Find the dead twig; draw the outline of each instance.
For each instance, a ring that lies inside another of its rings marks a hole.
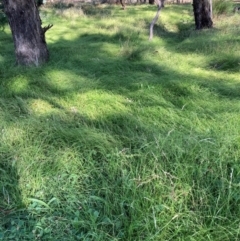
[[[45,32],[48,31],[52,26],[53,28],[53,24],[49,24],[49,25],[42,28],[43,29],[43,33],[47,33]]]

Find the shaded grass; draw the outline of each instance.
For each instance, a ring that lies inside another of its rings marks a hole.
[[[47,9],[42,10],[43,22],[54,22],[54,27],[46,34],[51,57],[50,62],[40,68],[24,68],[14,66],[13,46],[9,30],[0,33],[4,40],[0,57],[0,132],[0,232],[0,240],[168,240],[239,240],[239,234],[239,133],[239,59],[238,14],[216,22],[214,30],[194,32],[189,6],[167,6],[162,13],[160,22],[155,29],[155,36],[151,44],[147,41],[148,29],[147,25],[156,10],[148,6],[129,7],[125,12],[113,6],[98,10],[93,8],[80,14],[79,18],[66,14],[62,16]],[[222,62],[226,67],[219,67]]]

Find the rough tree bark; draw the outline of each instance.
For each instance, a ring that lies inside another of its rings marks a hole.
[[[49,58],[49,54],[46,43],[45,38],[45,32],[53,26],[51,24],[46,27],[41,28],[41,21],[38,10],[35,0],[3,0],[4,11],[8,19],[12,34],[15,48],[15,52],[17,64],[26,66],[33,65],[37,66],[42,63],[46,62]]]
[[[211,8],[209,1],[210,0],[193,0],[193,7],[195,22],[196,29],[199,30],[205,28],[210,28],[214,25],[213,24],[211,16],[212,15]]]

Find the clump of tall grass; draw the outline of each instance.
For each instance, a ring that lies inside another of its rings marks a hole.
[[[76,19],[78,17],[84,16],[84,13],[81,7],[71,7],[69,8],[57,9],[55,10],[55,14],[65,18],[72,19]]]
[[[229,0],[213,0],[213,14],[216,16],[224,14],[228,14],[233,12],[233,2]]]

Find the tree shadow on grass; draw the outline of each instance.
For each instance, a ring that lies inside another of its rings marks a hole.
[[[62,40],[49,46],[52,58],[49,63],[38,69],[18,68],[17,74],[8,74],[1,87],[1,98],[0,106],[3,111],[3,120],[17,123],[19,128],[23,130],[25,138],[23,149],[14,144],[23,165],[33,173],[22,172],[23,177],[39,175],[42,184],[24,196],[45,201],[45,205],[34,202],[28,206],[33,210],[23,213],[24,224],[19,224],[29,232],[36,220],[38,220],[38,236],[44,240],[73,240],[87,238],[91,240],[112,240],[117,239],[134,240],[143,240],[148,239],[143,235],[156,232],[152,216],[154,209],[149,211],[149,202],[143,198],[168,204],[169,190],[158,185],[160,178],[156,179],[154,188],[146,186],[153,181],[151,174],[159,174],[164,165],[169,173],[174,172],[176,156],[180,158],[184,167],[185,160],[189,157],[190,167],[196,160],[195,153],[191,154],[191,150],[203,147],[199,139],[204,140],[209,133],[203,128],[197,128],[193,118],[183,125],[181,117],[186,114],[184,110],[195,113],[193,108],[184,107],[186,99],[205,98],[207,103],[208,99],[193,89],[187,87],[188,80],[194,79],[196,87],[208,82],[207,78],[177,71],[171,66],[144,61],[144,52],[136,57],[137,49],[131,48],[128,53],[116,55],[111,53],[105,44],[110,43],[117,45],[115,36],[88,34],[71,41]],[[226,88],[223,82],[211,90],[220,97],[230,98],[230,94],[222,91]],[[9,180],[12,175],[17,187],[19,178],[12,167],[7,167]],[[76,106],[66,106],[64,100],[76,98]],[[95,106],[97,114],[92,116],[83,111]],[[44,103],[50,110],[41,112],[37,103]],[[239,99],[239,91],[233,87],[234,98]],[[23,155],[25,146],[30,150],[27,157]],[[67,78],[61,79],[63,71],[69,73]],[[200,115],[208,115],[208,111],[203,108]],[[212,147],[207,143],[205,148],[210,152]],[[21,194],[17,192],[17,199],[21,203]],[[173,134],[177,133],[175,140],[170,134],[174,128]],[[151,107],[159,107],[155,112],[151,111]],[[173,141],[169,145],[165,145],[165,140]],[[127,41],[126,35],[120,35],[123,40]],[[83,102],[87,94],[90,101]],[[229,113],[229,109],[222,109],[223,113]],[[180,141],[177,146],[173,145],[176,140]],[[153,198],[153,189],[158,197]],[[94,91],[101,94],[90,95]],[[36,219],[28,219],[32,214]],[[198,116],[197,121],[205,119]],[[33,150],[33,142],[37,149]],[[163,214],[162,208],[158,216]],[[148,215],[142,210],[148,210]],[[8,230],[9,224],[4,224]],[[117,100],[111,96],[118,96]],[[170,114],[176,111],[175,115]]]
[[[2,214],[6,214],[11,213],[14,206],[19,206],[19,200],[21,200],[21,196],[20,191],[18,187],[18,179],[19,179],[15,166],[15,162],[12,158],[14,157],[6,151],[7,148],[1,145],[1,156],[0,169],[1,173],[0,178],[1,176],[1,183],[0,181],[1,187],[1,201],[0,205]]]
[[[17,170],[17,157],[9,153],[7,146],[0,144],[0,207],[0,240],[9,240],[9,238],[12,240],[30,240],[34,238],[33,232],[31,232],[35,225],[34,221],[30,218],[28,213],[22,203],[21,192],[19,186],[19,174]],[[32,229],[28,230],[32,225]]]
[[[135,177],[135,171],[128,167],[132,155],[140,156],[137,150],[143,148],[151,138],[150,130],[130,114],[122,113],[106,116],[100,120],[91,120],[77,112],[70,112],[66,110],[67,117],[52,113],[37,118],[37,125],[28,124],[26,135],[30,135],[38,147],[37,153],[32,156],[29,151],[29,156],[24,159],[32,173],[28,173],[33,176],[41,175],[42,186],[35,189],[30,197],[34,199],[32,204],[19,210],[17,205],[13,204],[15,211],[4,218],[2,231],[7,238],[30,240],[37,238],[44,240],[55,240],[60,238],[64,240],[76,240],[80,238],[88,237],[92,240],[112,240],[112,238],[119,238],[128,237],[127,231],[132,220],[136,218],[143,219],[143,213],[130,207],[132,200],[139,197],[143,194],[130,179]],[[7,164],[2,167],[8,172],[7,180],[14,180],[14,188],[18,187],[19,177],[14,177],[16,171],[12,167],[8,171]],[[9,190],[9,195],[14,195],[19,203],[21,200],[21,194],[15,195],[15,190]],[[16,145],[15,149],[19,159],[23,158],[20,147]],[[21,126],[21,118],[15,117],[15,121]],[[22,114],[22,118],[35,118],[26,114]],[[21,178],[25,179],[27,174],[21,172]],[[32,147],[27,140],[26,144],[31,151]],[[112,152],[114,149],[119,150],[114,156]],[[68,157],[68,164],[62,161]],[[52,155],[51,151],[56,154],[56,159]],[[134,232],[139,232],[137,228],[133,228]],[[58,233],[60,226],[62,232]],[[140,167],[140,161],[136,165]],[[114,208],[108,204],[114,204]],[[129,173],[125,176],[127,169]],[[34,162],[29,162],[32,158]]]
[[[236,52],[235,54],[228,54],[222,55],[217,58],[215,58],[209,62],[209,67],[216,71],[231,72],[236,72],[234,73],[240,72],[240,54],[239,56]]]
[[[175,22],[176,29],[172,31],[168,29],[168,23],[161,20],[161,16],[160,18],[159,23],[154,26],[154,37],[163,39],[168,50],[176,53],[185,54],[190,54],[195,53],[199,55],[205,56],[209,56],[209,58],[206,62],[205,66],[200,66],[208,70],[212,69],[216,71],[230,72],[235,73],[240,71],[239,65],[239,61],[240,57],[237,48],[239,31],[238,29],[231,31],[236,33],[231,36],[227,34],[223,37],[221,39],[217,37],[220,31],[220,30],[216,28],[208,29],[200,30],[202,31],[195,30],[193,19],[192,16],[191,21],[187,15],[183,14],[182,20],[180,18],[176,24]],[[173,10],[178,10],[178,14],[186,12],[186,8],[184,7],[178,6],[178,8]],[[230,51],[225,51],[222,47],[224,45]],[[171,8],[167,8],[162,10],[167,12]],[[149,28],[149,24],[150,23],[146,22],[146,28]]]
[[[224,82],[215,84],[214,81],[209,82],[207,77],[205,78],[186,73],[180,73],[175,71],[173,66],[166,66],[163,64],[144,63],[139,61],[144,60],[144,54],[149,51],[149,48],[142,49],[131,45],[123,52],[118,51],[117,55],[106,54],[109,50],[103,46],[106,44],[120,44],[129,40],[126,34],[119,33],[112,36],[101,34],[84,34],[74,41],[59,40],[59,42],[53,45],[49,45],[49,49],[51,53],[51,58],[50,62],[40,69],[34,69],[30,70],[23,68],[19,68],[19,75],[25,76],[25,71],[29,74],[34,73],[35,76],[27,82],[26,86],[33,90],[31,95],[28,91],[19,91],[19,93],[11,82],[14,82],[11,77],[5,79],[4,85],[9,87],[1,90],[3,96],[12,95],[16,95],[22,98],[30,97],[35,99],[37,93],[41,92],[41,97],[55,107],[61,109],[61,105],[57,104],[51,96],[68,96],[86,92],[92,89],[99,89],[111,91],[118,94],[123,94],[126,98],[130,98],[142,88],[142,86],[159,87],[165,89],[164,93],[166,98],[171,97],[172,101],[176,103],[173,98],[179,97],[188,89],[181,83],[177,80],[182,79],[194,79],[196,84],[202,86],[205,82],[207,87],[211,91],[215,92],[221,96],[232,98],[234,96],[238,99],[238,88],[234,88],[234,84],[232,84],[231,91],[236,93],[229,93],[221,91],[224,89],[230,90]],[[70,79],[64,80],[67,84],[62,87],[52,80],[50,72],[59,71],[59,67],[63,71],[67,71],[73,75]],[[166,35],[169,34],[164,28],[160,28]],[[185,104],[178,102],[179,109]],[[186,94],[190,97],[190,93]],[[174,41],[174,36],[171,41]]]

